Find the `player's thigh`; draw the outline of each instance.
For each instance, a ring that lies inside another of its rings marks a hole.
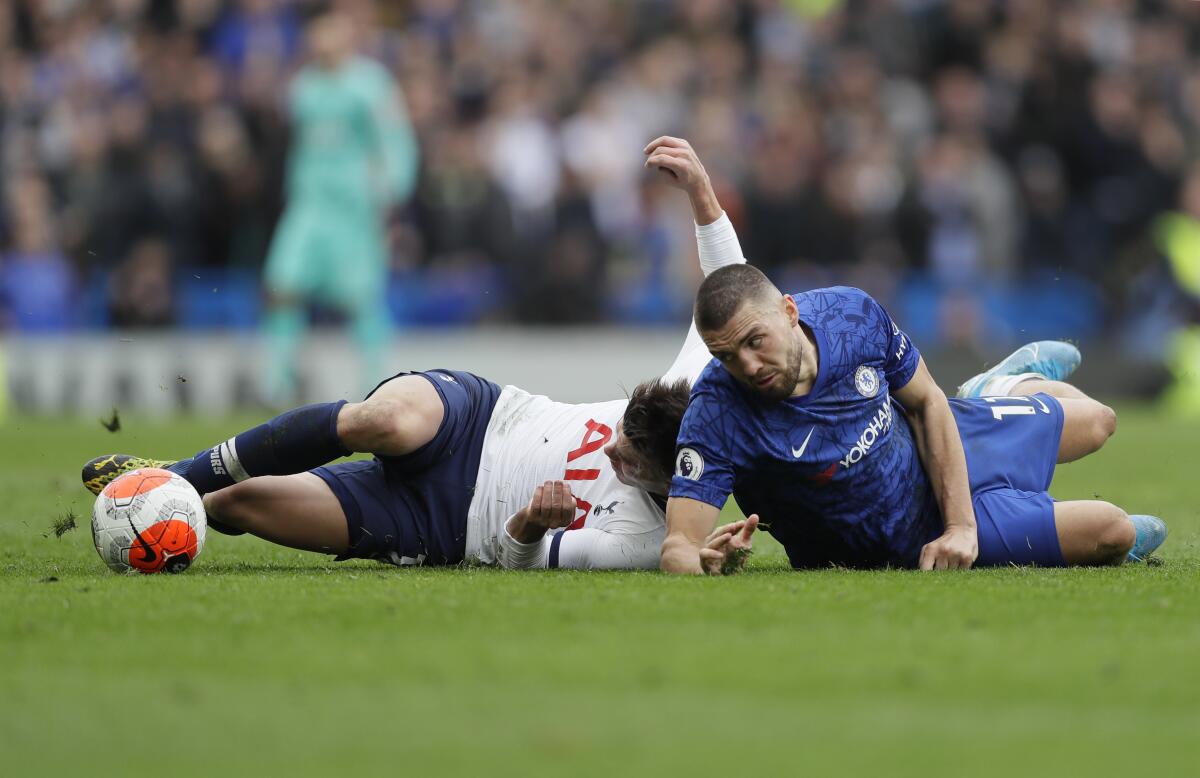
[[[1078,565],[1114,564],[1121,562],[1135,541],[1135,530],[1126,513],[1116,506],[1103,501],[1082,500],[1058,502],[1054,507],[1056,530],[1063,557],[1067,564]]]
[[[1032,397],[1003,397],[968,400],[955,399],[950,401],[955,416],[966,457],[970,487],[973,494],[999,489],[1019,490],[1035,493],[1049,490],[1059,453],[1064,414],[1061,403],[1051,396],[1039,395]]]
[[[331,229],[326,238],[330,248],[322,258],[329,266],[326,275],[328,282],[321,291],[325,301],[340,308],[350,315],[363,308],[375,305],[385,298],[388,277],[387,254],[382,225],[376,221],[359,219],[348,219],[346,223]]]
[[[218,520],[275,543],[304,550],[334,554],[344,553],[349,545],[347,518],[339,501],[325,481],[309,472],[294,475],[256,477],[204,496],[205,510]]]
[[[321,233],[319,218],[311,209],[300,206],[291,206],[285,212],[272,238],[264,270],[264,281],[268,294],[277,299],[305,298],[313,295],[321,288],[323,281],[322,253],[325,242]]]
[[[394,377],[382,384],[364,401],[345,405],[338,416],[337,427],[338,437],[346,447],[357,452],[372,453],[381,456],[403,456],[411,453],[431,442],[439,431],[446,412],[444,401],[429,379],[419,373]]]
[[[1116,414],[1112,409],[1102,403],[1089,398],[1079,399],[1060,399],[1063,410],[1063,428],[1059,444],[1058,463],[1070,462],[1092,453],[1101,448],[1116,429]]]
[[[1045,567],[1058,567],[1065,565],[1056,529],[1055,502],[1045,491],[1027,491],[1009,488],[996,488],[973,494],[972,499],[977,525],[979,553],[975,566],[1035,565]]]

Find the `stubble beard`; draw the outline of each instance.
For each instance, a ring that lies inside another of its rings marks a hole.
[[[762,389],[755,387],[756,391],[765,399],[772,401],[783,401],[791,396],[799,382],[803,360],[803,346],[799,338],[793,338],[788,348],[786,364],[781,373],[780,379],[772,383],[769,387]]]

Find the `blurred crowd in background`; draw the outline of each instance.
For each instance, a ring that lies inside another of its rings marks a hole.
[[[978,346],[1033,336],[1119,336],[1129,348],[1160,348],[1164,333],[1195,316],[1200,292],[1200,168],[1193,166],[1200,132],[1200,4],[1189,0],[1054,2],[1039,0],[619,0],[10,0],[0,7],[0,330],[46,331],[103,326],[256,327],[263,313],[262,267],[283,206],[289,141],[288,84],[306,59],[305,31],[313,16],[335,6],[354,21],[358,51],[382,63],[394,78],[417,141],[420,162],[411,196],[385,212],[390,260],[389,309],[396,322],[417,324],[647,322],[686,320],[697,276],[687,200],[642,170],[641,148],[660,133],[687,137],[701,154],[749,257],[788,290],[843,282],[861,286],[885,302],[919,341]]]

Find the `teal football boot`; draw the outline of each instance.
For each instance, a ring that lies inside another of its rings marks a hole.
[[[1047,340],[1030,343],[1018,349],[988,371],[978,374],[960,386],[956,396],[962,398],[977,398],[983,396],[984,388],[991,379],[997,377],[1035,373],[1049,380],[1062,381],[1071,375],[1081,362],[1081,354],[1075,346],[1067,342]]]
[[[1126,562],[1141,562],[1146,560],[1165,540],[1168,534],[1167,525],[1159,518],[1148,515],[1130,515],[1129,517],[1135,526],[1136,539],[1133,547],[1128,553]]]

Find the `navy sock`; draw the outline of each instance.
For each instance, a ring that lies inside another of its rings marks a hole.
[[[184,477],[203,495],[255,476],[296,474],[326,464],[351,453],[343,447],[337,436],[337,415],[345,400],[333,403],[315,404],[290,410],[217,446],[201,451],[194,458],[181,460],[169,468]]]

